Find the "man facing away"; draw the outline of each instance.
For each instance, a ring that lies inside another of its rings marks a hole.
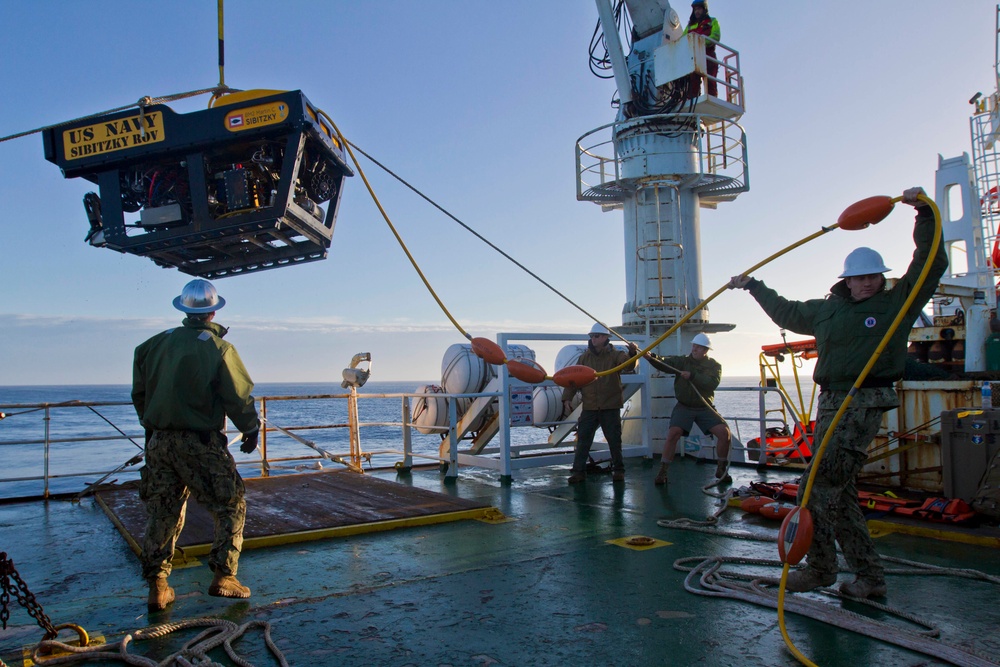
[[[141,423],[146,430],[145,466],[140,470],[140,496],[146,507],[148,518],[141,556],[143,577],[149,582],[148,609],[155,612],[163,609],[175,599],[174,590],[167,584],[176,541],[183,527],[187,500],[190,494],[215,517],[215,537],[208,560],[214,577],[207,592],[217,597],[248,598],[252,592],[236,579],[246,512],[245,489],[223,432],[227,416],[243,434],[241,451],[248,454],[256,449],[259,433],[259,422],[252,393],[253,383],[234,346],[222,340],[228,330],[213,321],[216,312],[226,304],[210,282],[198,279],[189,282],[172,304],[187,315],[181,326],[159,333],[135,348],[131,398]]]
[[[681,436],[688,435],[693,425],[697,424],[704,433],[713,435],[717,441],[716,449],[717,465],[715,475],[721,482],[731,481],[728,471],[731,437],[729,427],[714,408],[714,392],[721,382],[722,374],[721,364],[707,355],[711,348],[710,338],[702,332],[693,337],[691,352],[686,356],[659,356],[648,352],[645,357],[653,367],[662,372],[676,375],[674,387],[676,402],[670,418],[670,425],[663,447],[660,468],[655,479],[655,485],[666,485],[668,480],[668,469],[675,456],[677,444]]]
[[[621,441],[622,431],[620,410],[624,405],[620,372],[634,373],[638,362],[636,358],[633,364],[622,371],[601,377],[579,390],[566,387],[563,393],[564,415],[572,411],[571,402],[578,390],[583,396],[583,407],[577,427],[577,441],[573,466],[568,481],[572,485],[586,480],[586,466],[596,430],[600,426],[609,447],[614,482],[625,481]],[[625,363],[632,357],[637,357],[638,348],[634,343],[628,343],[628,352],[615,349],[610,343],[610,331],[601,324],[595,324],[589,334],[588,349],[583,352],[578,363],[599,372],[609,370]]]

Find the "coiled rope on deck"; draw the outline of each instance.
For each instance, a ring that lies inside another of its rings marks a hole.
[[[890,614],[916,625],[924,627],[924,631],[911,630],[806,597],[796,597],[786,602],[785,607],[791,612],[943,660],[962,667],[996,667],[1000,665],[988,655],[975,649],[951,645],[936,638],[939,632],[936,627],[904,611],[868,600],[861,600],[840,594],[832,589],[822,589],[822,593],[864,604],[886,614]],[[766,607],[777,608],[778,599],[768,585],[773,585],[774,579],[751,576],[736,572],[722,570],[722,565],[728,563],[787,568],[787,564],[774,560],[725,557],[699,557],[679,558],[674,564],[674,568],[688,573],[684,585],[687,591],[697,595],[735,599]],[[978,572],[973,577],[968,570],[948,571],[944,568],[928,566],[915,569],[891,572],[895,574],[946,574],[961,576],[997,583],[998,578]],[[913,561],[903,561],[917,566]]]
[[[127,634],[119,642],[82,647],[74,646],[54,640],[44,640],[33,650],[32,659],[37,665],[64,665],[100,659],[107,660],[117,660],[142,667],[188,667],[193,665],[219,667],[225,667],[209,659],[208,652],[221,646],[231,660],[242,667],[253,667],[251,663],[239,655],[231,644],[253,627],[262,627],[264,642],[282,667],[288,667],[288,662],[271,637],[271,625],[268,621],[254,620],[241,625],[224,619],[210,619],[206,618],[167,623],[141,629]],[[206,628],[178,651],[159,661],[129,652],[129,646],[134,642],[161,638],[177,631],[197,627]],[[49,658],[44,654],[53,649],[67,654]]]

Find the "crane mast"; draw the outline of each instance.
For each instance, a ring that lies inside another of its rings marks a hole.
[[[738,122],[745,110],[738,52],[704,35],[684,31],[685,22],[665,0],[596,0],[605,53],[596,57],[602,68],[611,70],[618,89],[616,120],[581,136],[576,147],[578,200],[598,203],[606,210],[623,211],[626,296],[619,333],[652,341],[699,305],[703,299],[700,262],[701,208],[713,209],[749,189],[746,137]],[[730,331],[734,324],[712,323],[707,309],[702,309],[656,349],[663,355],[686,355],[695,334]],[[661,416],[653,430],[653,444],[664,439],[673,403],[673,377],[653,377],[651,385],[652,414]]]

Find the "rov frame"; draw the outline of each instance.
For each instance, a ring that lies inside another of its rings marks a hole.
[[[330,125],[300,91],[256,91],[227,94],[208,109],[180,115],[165,105],[156,105],[85,119],[46,130],[43,134],[45,158],[59,166],[66,178],[82,178],[98,185],[101,194],[89,193],[83,198],[91,228],[86,238],[90,244],[152,259],[157,264],[209,279],[325,259],[331,242],[345,178],[353,175],[344,158],[343,148]]]

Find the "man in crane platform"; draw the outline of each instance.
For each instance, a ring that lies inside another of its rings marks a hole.
[[[167,583],[176,541],[183,527],[186,502],[191,493],[215,518],[215,537],[209,557],[209,566],[215,575],[207,593],[217,597],[248,598],[252,592],[236,579],[246,512],[245,489],[223,432],[227,415],[243,434],[241,452],[252,453],[257,447],[260,424],[251,392],[254,386],[234,346],[222,340],[228,330],[211,320],[226,303],[210,282],[200,279],[189,282],[172,304],[187,315],[181,326],[158,334],[135,348],[132,399],[141,424],[146,430],[145,464],[141,471],[139,494],[146,506],[148,518],[141,556],[143,576],[149,583],[148,609],[155,612],[163,609],[175,599],[174,591]]]
[[[714,408],[714,392],[721,382],[722,368],[720,363],[707,356],[712,346],[707,334],[699,333],[692,340],[691,354],[684,356],[659,356],[648,352],[645,357],[653,367],[662,372],[676,375],[674,387],[677,402],[670,417],[670,427],[664,442],[660,468],[655,479],[655,485],[666,485],[668,480],[668,469],[674,458],[678,441],[682,435],[686,436],[696,423],[704,433],[713,435],[717,441],[716,449],[717,465],[715,476],[721,483],[732,482],[728,472],[731,435],[727,424]]]

